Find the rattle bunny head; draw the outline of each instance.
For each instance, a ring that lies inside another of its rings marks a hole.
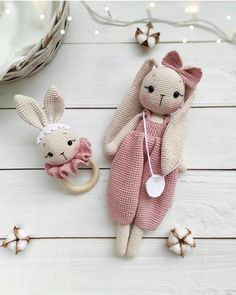
[[[23,95],[16,95],[15,98],[17,111],[21,118],[27,123],[41,130],[37,140],[38,147],[45,163],[52,165],[60,165],[65,163],[74,158],[77,152],[79,142],[79,138],[75,131],[65,124],[59,123],[64,111],[64,102],[63,98],[59,93],[55,86],[49,87],[49,89],[44,99],[44,109],[42,109],[34,99]]]

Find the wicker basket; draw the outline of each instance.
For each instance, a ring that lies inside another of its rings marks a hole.
[[[64,34],[61,33],[61,29],[66,31],[68,24],[69,6],[69,2],[65,1],[62,1],[54,15],[54,16],[51,22],[51,27],[49,31],[44,38],[43,38],[36,44],[33,47],[23,59],[19,61],[15,65],[11,67],[2,79],[0,83],[12,82],[32,75],[39,71],[47,64],[52,60],[56,53],[62,41]]]

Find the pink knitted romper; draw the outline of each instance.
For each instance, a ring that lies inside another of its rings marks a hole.
[[[144,133],[143,120],[141,120],[137,128],[133,131],[124,139],[119,148],[112,163],[112,167],[108,187],[108,206],[110,214],[113,220],[120,224],[129,224],[133,223],[141,229],[150,230],[155,230],[161,222],[171,205],[177,179],[178,175],[178,167],[165,177],[165,189],[161,196],[157,198],[152,198],[146,193],[145,183],[151,175],[146,152]],[[154,174],[161,174],[161,147],[162,139],[169,120],[167,116],[162,124],[157,123],[150,120],[150,113],[146,111],[147,116],[146,121],[148,140],[151,162]]]

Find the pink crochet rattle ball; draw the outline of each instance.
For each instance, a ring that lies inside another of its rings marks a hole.
[[[99,170],[96,163],[92,157],[92,152],[91,145],[86,138],[80,138],[74,130],[69,125],[59,122],[64,112],[64,100],[58,91],[56,87],[52,86],[49,89],[44,99],[44,109],[40,107],[36,101],[33,98],[22,95],[16,95],[15,98],[17,111],[21,118],[27,123],[41,130],[37,138],[37,145],[45,164],[43,164],[48,175],[60,180],[66,188],[73,192],[79,193],[84,192],[92,188],[97,182],[99,175]],[[81,186],[73,185],[68,179],[68,175],[76,175],[78,172],[78,165],[92,166],[92,176],[88,182]]]

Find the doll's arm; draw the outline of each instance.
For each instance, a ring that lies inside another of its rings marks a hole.
[[[120,145],[126,136],[137,127],[138,124],[142,117],[142,113],[139,113],[128,122],[119,132],[115,138],[110,142],[106,144],[105,145],[105,153],[109,156],[114,156],[116,153]]]

